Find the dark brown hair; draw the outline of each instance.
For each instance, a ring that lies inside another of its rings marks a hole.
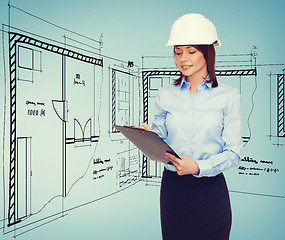
[[[212,82],[212,87],[217,87],[218,85],[218,83],[215,72],[215,49],[213,45],[190,45],[195,48],[202,53],[205,59],[207,66],[207,70],[210,77],[210,79],[205,82]],[[180,77],[174,81],[174,85],[176,86],[180,85],[183,78],[184,77],[182,73],[180,71]]]

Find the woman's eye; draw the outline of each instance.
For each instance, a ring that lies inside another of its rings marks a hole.
[[[197,51],[190,51],[189,54],[193,54]]]
[[[175,52],[175,55],[181,55],[181,53],[179,52]]]

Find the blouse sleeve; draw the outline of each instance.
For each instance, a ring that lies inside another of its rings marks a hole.
[[[224,144],[223,149],[219,154],[213,155],[208,158],[204,160],[200,160],[196,161],[197,165],[199,166],[200,170],[199,174],[193,176],[201,177],[204,176],[214,176],[234,166],[238,166],[241,160],[242,142],[242,123],[241,116],[240,95],[239,91],[235,91],[230,97],[227,108],[224,113],[224,119],[222,136],[221,137]]]
[[[163,140],[166,140],[168,134],[165,123],[166,123],[166,115],[167,113],[164,108],[161,99],[161,91],[159,90],[156,95],[155,105],[154,114],[154,118],[152,123],[153,131],[157,133]]]

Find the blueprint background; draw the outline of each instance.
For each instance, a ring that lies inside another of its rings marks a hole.
[[[126,60],[131,60],[140,65],[142,55],[170,55],[172,50],[164,46],[168,39],[170,29],[174,21],[182,15],[191,12],[202,13],[215,23],[222,46],[217,49],[217,54],[244,53],[250,52],[254,44],[257,48],[257,63],[285,63],[284,57],[285,53],[284,43],[285,34],[284,23],[285,19],[284,12],[285,2],[280,0],[274,1],[229,1],[223,0],[211,1],[207,0],[197,1],[149,1],[109,1],[66,1],[36,1],[28,0],[20,1],[14,0],[12,4],[65,27],[97,39],[103,34],[104,45],[103,54]],[[285,146],[275,146],[268,136],[270,130],[269,117],[270,115],[269,72],[282,73],[283,66],[267,66],[258,68],[258,87],[254,96],[254,110],[250,120],[252,135],[250,141],[243,150],[243,157],[247,156],[259,160],[269,160],[274,161],[274,167],[279,169],[278,174],[264,174],[259,177],[240,177],[234,169],[226,173],[229,189],[235,191],[260,193],[261,195],[246,194],[230,192],[233,215],[233,222],[231,240],[246,239],[283,239],[285,232],[284,226],[285,218],[285,192],[284,188],[285,174]],[[141,182],[134,186],[114,195],[69,212],[68,216],[52,222],[18,237],[18,239],[99,239],[134,240],[147,239],[161,239],[159,217],[159,187],[150,187]],[[56,39],[63,37],[50,26],[43,28],[41,23],[19,13],[12,13],[11,24]],[[242,103],[246,113],[251,102],[251,95],[254,85],[252,78],[243,80],[245,97]],[[8,91],[4,85],[3,56],[0,60],[1,71],[0,80],[1,99],[0,103],[4,103],[4,98]],[[8,14],[7,1],[1,0],[0,5],[0,17],[1,23],[8,23]],[[4,116],[4,105],[1,104],[1,145],[2,147]],[[100,144],[108,151],[108,140],[104,137]],[[11,239],[12,235],[2,235],[1,239]],[[108,102],[103,100],[103,107],[108,108]],[[272,195],[280,197],[268,197],[263,195]],[[248,131],[245,123],[244,130]],[[0,204],[2,212],[2,198]]]

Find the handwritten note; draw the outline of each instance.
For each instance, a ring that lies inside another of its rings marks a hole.
[[[100,179],[104,177],[106,175],[102,173],[104,173],[112,171],[114,167],[112,165],[110,166],[105,166],[105,163],[110,163],[111,161],[111,159],[107,159],[95,158],[97,159],[93,159],[93,165],[100,166],[100,168],[98,169],[93,170],[93,180]]]
[[[276,174],[280,172],[280,170],[279,169],[274,167],[274,165],[273,161],[269,160],[257,160],[250,157],[245,157],[241,160],[241,164],[238,168],[240,176],[241,175],[255,176],[259,176],[263,174]]]

